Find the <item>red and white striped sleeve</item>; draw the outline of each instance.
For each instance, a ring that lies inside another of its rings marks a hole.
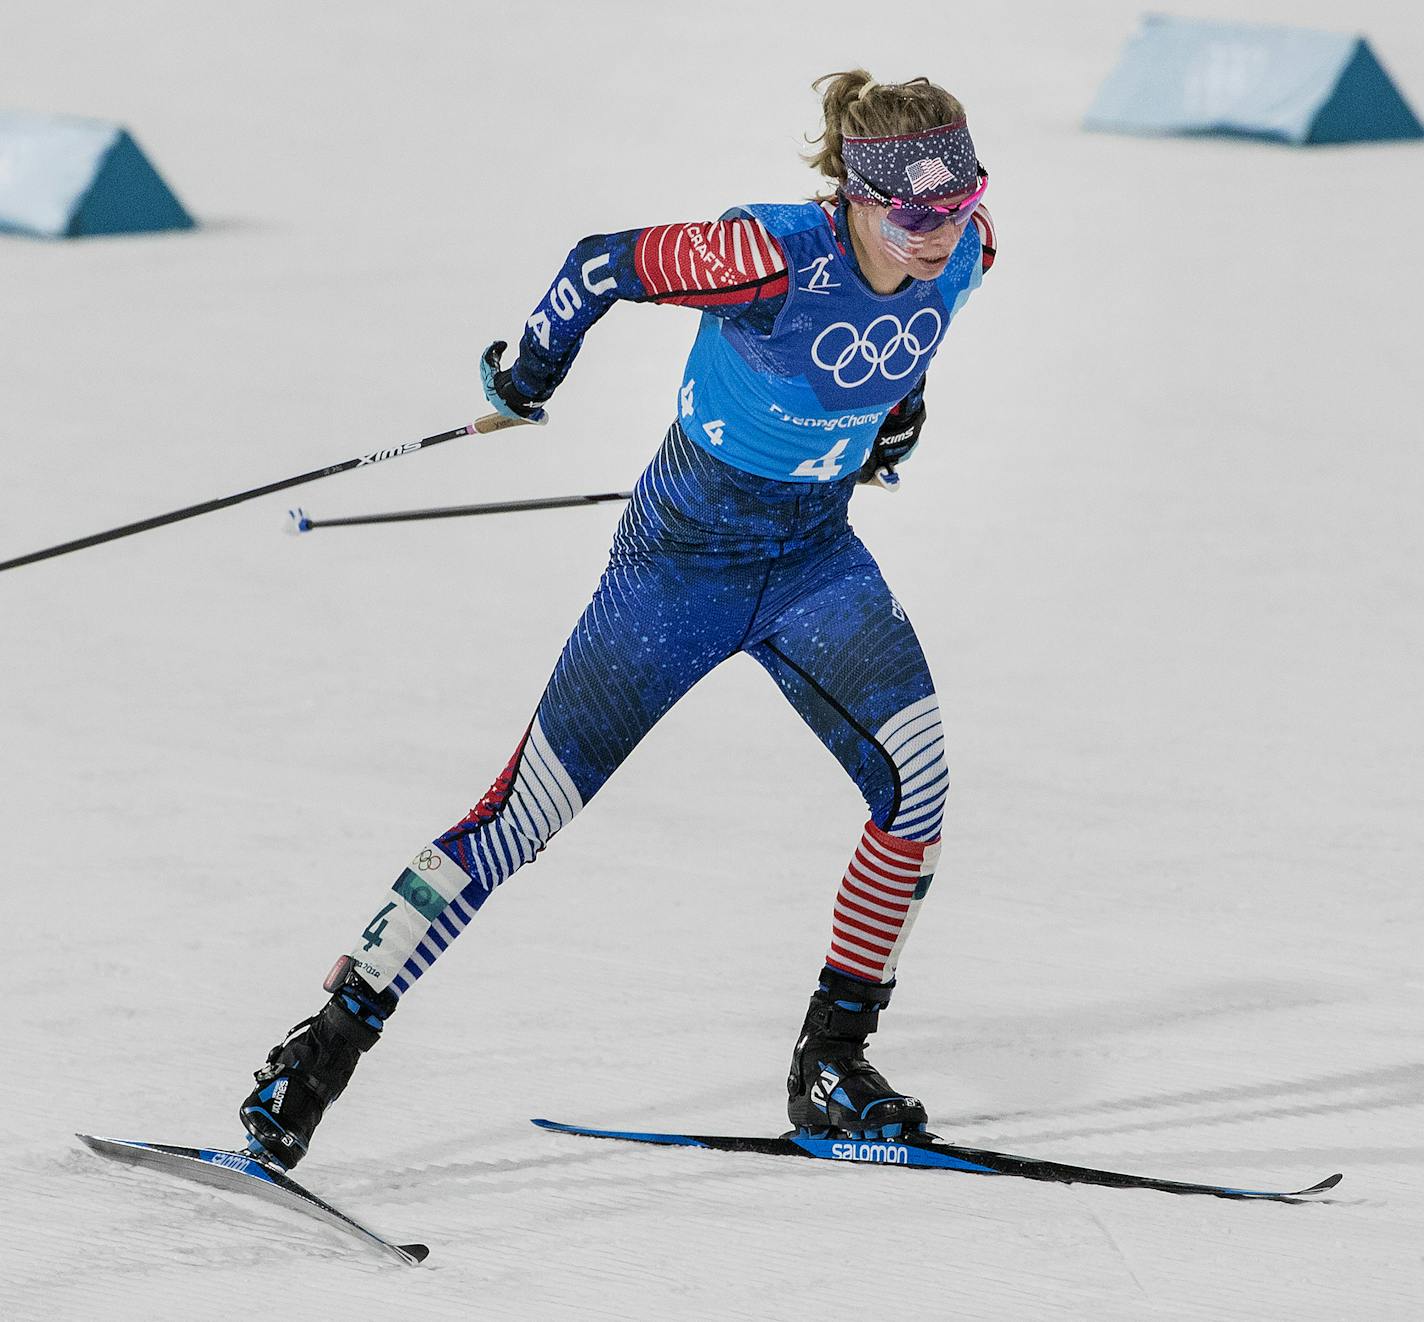
[[[971,218],[980,238],[982,257],[982,271],[987,272],[993,265],[996,254],[996,237],[991,215],[982,204],[975,208]]]
[[[634,267],[649,300],[695,307],[748,303],[787,292],[787,265],[784,250],[758,219],[744,218],[654,226],[640,232],[634,251]]]

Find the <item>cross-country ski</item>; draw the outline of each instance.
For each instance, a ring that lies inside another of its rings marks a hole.
[[[1164,1179],[1080,1166],[942,1142],[912,1143],[790,1134],[779,1137],[687,1135],[679,1133],[606,1130],[533,1118],[532,1123],[550,1132],[668,1147],[696,1148],[728,1152],[918,1169],[935,1169],[983,1175],[1014,1176],[1033,1180],[1202,1195],[1241,1200],[1293,1201],[1333,1189],[1343,1177],[1336,1173],[1308,1187],[1291,1192],[1248,1189],[1208,1183]]]
[[[255,1159],[250,1153],[233,1150],[199,1148],[77,1134],[78,1138],[94,1152],[136,1167],[156,1170],[188,1180],[260,1198],[300,1211],[355,1238],[374,1249],[411,1267],[425,1261],[430,1248],[420,1243],[399,1244],[376,1233],[361,1222],[331,1205],[273,1166]]]

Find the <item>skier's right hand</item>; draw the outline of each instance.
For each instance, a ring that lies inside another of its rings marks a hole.
[[[486,398],[500,415],[529,423],[542,424],[547,423],[547,413],[541,406],[527,397],[513,384],[511,371],[501,367],[501,359],[507,347],[507,342],[496,340],[485,349],[481,359],[481,379]]]

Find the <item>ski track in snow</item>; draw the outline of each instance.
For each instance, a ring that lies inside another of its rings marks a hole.
[[[0,559],[461,424],[479,412],[477,357],[489,338],[510,339],[578,236],[810,192],[797,137],[816,123],[811,78],[861,61],[886,80],[926,72],[963,95],[992,178],[1001,259],[954,329],[929,383],[927,437],[898,497],[860,493],[852,515],[915,621],[938,679],[955,778],[936,893],[921,916],[874,1059],[928,1100],[939,1131],[958,1141],[1151,1174],[1285,1188],[1345,1171],[1328,1197],[1292,1207],[604,1144],[535,1131],[526,1117],[705,1132],[779,1132],[784,1069],[863,812],[853,789],[753,665],[730,663],[688,696],[529,873],[516,877],[416,990],[326,1123],[299,1179],[381,1231],[432,1246],[427,1266],[405,1271],[299,1214],[100,1160],[72,1132],[233,1144],[236,1106],[272,1040],[319,1003],[318,982],[405,858],[474,803],[504,763],[601,568],[616,508],[279,536],[288,503],[322,516],[624,486],[662,437],[696,318],[682,309],[621,307],[595,328],[544,429],[481,438],[0,576],[0,751],[7,999],[0,1095],[0,1313],[6,1320],[352,1314],[438,1318],[1416,1318],[1424,1314],[1424,1078],[1418,657],[1424,649],[1417,388],[1419,146],[1297,151],[1237,141],[1137,141],[1079,133],[1075,123],[1135,25],[1138,5],[1106,0],[1087,13],[1037,0],[967,11],[909,0],[886,22],[845,0],[765,6],[354,4],[331,16],[278,4],[144,3],[75,13],[9,0],[0,63],[6,104],[122,120],[205,226],[189,236],[0,245]],[[1424,29],[1405,0],[1366,0],[1350,12],[1417,109],[1424,107]],[[1251,0],[1235,17],[1340,28],[1337,5]]]

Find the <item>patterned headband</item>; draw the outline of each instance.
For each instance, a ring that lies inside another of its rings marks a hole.
[[[911,204],[917,201],[931,202],[971,192],[978,184],[978,160],[966,121],[962,118],[952,123],[916,133],[883,137],[843,137],[841,153],[848,175],[844,191],[847,196],[885,204],[895,197]]]

